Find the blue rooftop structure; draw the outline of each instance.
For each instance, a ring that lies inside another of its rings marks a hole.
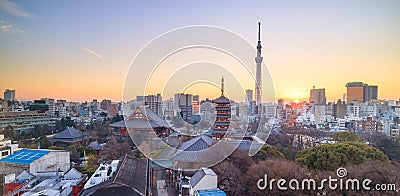
[[[195,192],[195,195],[198,196],[226,196],[226,193],[223,191],[219,189],[213,189],[211,190],[199,190]]]
[[[22,149],[0,160],[0,162],[8,162],[22,164],[29,164],[38,159],[48,154],[52,150],[38,149]]]

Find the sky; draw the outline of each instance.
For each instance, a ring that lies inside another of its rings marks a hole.
[[[143,47],[158,36],[175,29],[193,25],[209,25],[223,28],[238,34],[255,47],[257,43],[257,22],[262,21],[262,55],[272,78],[276,98],[307,100],[312,87],[325,88],[328,101],[335,101],[344,96],[346,82],[357,81],[379,86],[379,98],[388,99],[399,99],[400,45],[400,0],[338,0],[316,1],[230,1],[108,1],[97,0],[79,1],[45,1],[0,0],[0,91],[7,89],[15,89],[17,100],[30,100],[46,97],[79,101],[97,99],[111,99],[119,102],[122,98],[125,79],[131,62]],[[202,97],[215,97],[220,93],[215,86],[202,92]],[[251,81],[242,88],[254,88]],[[230,82],[225,80],[225,85],[229,89]],[[238,99],[242,97],[232,97]]]

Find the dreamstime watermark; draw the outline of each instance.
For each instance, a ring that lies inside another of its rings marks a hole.
[[[277,190],[283,191],[290,190],[324,190],[328,189],[333,190],[354,190],[358,191],[362,190],[371,191],[394,191],[399,192],[399,188],[396,188],[396,184],[377,184],[373,185],[373,181],[367,178],[362,180],[351,178],[345,178],[347,175],[347,170],[342,167],[338,168],[336,173],[337,177],[330,176],[319,181],[311,178],[301,179],[303,180],[293,179],[268,179],[268,175],[264,173],[264,178],[259,179],[257,182],[257,186],[259,190],[274,190],[276,186]]]

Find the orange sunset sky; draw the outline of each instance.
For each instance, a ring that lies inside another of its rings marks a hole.
[[[345,84],[352,81],[358,81],[379,86],[379,98],[399,100],[400,94],[400,1],[385,0],[381,1],[368,0],[364,1],[270,1],[205,1],[176,2],[172,1],[142,2],[134,2],[128,1],[117,4],[110,1],[70,1],[56,2],[47,0],[39,2],[7,0],[0,2],[0,91],[15,89],[17,100],[29,100],[47,97],[75,101],[84,101],[108,99],[118,102],[122,99],[124,80],[131,62],[140,49],[157,36],[174,29],[191,25],[211,25],[231,30],[245,39],[255,47],[257,43],[257,22],[262,21],[262,55],[270,73],[275,87],[275,97],[290,100],[307,100],[311,87],[326,88],[327,101],[335,101],[342,98],[346,91]],[[185,92],[199,94],[201,98],[214,98],[220,95],[217,82],[215,86],[202,84],[190,87]],[[243,88],[254,89],[254,82],[250,80],[243,83]],[[228,79],[224,83],[228,90],[234,88]],[[243,97],[231,95],[233,99],[244,101]],[[229,68],[229,60],[220,62]]]

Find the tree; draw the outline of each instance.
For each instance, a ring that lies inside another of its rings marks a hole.
[[[111,122],[114,123],[119,121],[124,120],[124,119],[123,115],[119,115],[112,117]]]
[[[227,194],[228,195],[244,195],[244,184],[243,186],[244,181],[240,178],[244,175],[243,174],[237,166],[233,163],[229,161],[223,161],[212,168],[218,175],[218,185],[220,189],[224,190]]]
[[[66,150],[70,152],[70,157],[71,161],[77,162],[78,160],[79,162],[80,157],[80,153],[78,151],[78,146],[76,144],[72,144],[68,146],[67,145]]]
[[[123,156],[127,153],[129,153],[132,149],[131,145],[127,142],[119,142],[114,138],[116,137],[111,137],[108,143],[106,148],[99,152],[101,153],[99,154],[101,158],[110,159],[114,159],[119,158]]]
[[[38,125],[35,125],[34,128],[33,137],[39,137],[43,135],[43,133],[42,126]]]
[[[61,120],[56,120],[55,125],[56,130],[61,131],[59,130],[64,130],[66,127],[66,123],[64,118],[59,119]]]
[[[68,127],[73,127],[74,125],[74,121],[70,118],[72,117],[66,117],[65,121],[65,125]]]
[[[86,163],[85,167],[81,168],[81,172],[89,175],[89,176],[93,174],[95,172],[98,167],[98,163],[97,158],[95,155],[91,154],[89,155],[87,155],[87,165]]]
[[[64,150],[64,147],[51,146],[47,149],[54,150]]]
[[[89,125],[86,126],[86,130],[95,130],[95,127],[93,121],[91,121]]]
[[[278,151],[275,147],[267,145],[264,145],[257,154],[253,156],[253,160],[257,161],[256,162],[268,159],[284,159],[285,157],[282,153]]]
[[[249,167],[254,164],[253,158],[248,155],[248,151],[236,149],[228,158],[212,167],[212,168],[218,175],[218,183],[219,187],[227,193],[227,195],[246,195],[244,187],[244,182],[242,177],[245,175]]]
[[[16,138],[18,134],[16,133],[11,125],[8,125],[5,129],[3,135],[4,133],[4,137],[8,139],[12,139],[12,140],[16,139]]]
[[[328,144],[322,145],[311,148],[304,150],[298,152],[297,156],[296,161],[302,163],[306,165],[310,168],[324,170],[334,170],[340,167],[348,165],[357,165],[369,160],[387,162],[388,160],[387,156],[379,150],[373,147],[369,146],[365,144],[353,142],[340,142],[342,143]]]
[[[347,141],[352,142],[364,142],[364,140],[356,134],[353,132],[347,131],[343,131],[341,132],[335,132],[333,135],[333,139],[338,142],[343,142]]]
[[[266,143],[275,147],[278,151],[282,153],[285,157],[286,158],[290,160],[295,160],[296,155],[299,150],[301,150],[300,146],[296,145],[296,146],[293,145],[294,139],[294,135],[289,135],[285,133],[282,133],[278,134],[271,134],[268,138]]]
[[[52,143],[48,140],[47,136],[43,136],[39,138],[38,141],[40,143],[40,147],[43,149],[48,149],[51,145],[52,147]]]
[[[105,124],[101,123],[95,126],[99,133],[98,134],[99,137],[102,138],[106,138],[111,135],[110,131],[109,130],[109,122],[108,122],[103,123]]]
[[[89,134],[91,141],[94,141],[99,139],[99,137],[97,131],[93,130],[91,130],[90,129]]]
[[[388,156],[390,160],[392,160],[400,162],[400,143],[397,142],[397,143],[390,139],[388,139],[385,135],[381,134],[376,134],[372,136],[372,141],[371,141],[375,147],[382,151]]]
[[[249,156],[248,151],[244,150],[241,150],[237,149],[230,155],[229,160],[231,162],[243,173],[245,173],[252,164],[254,164],[254,160]]]

